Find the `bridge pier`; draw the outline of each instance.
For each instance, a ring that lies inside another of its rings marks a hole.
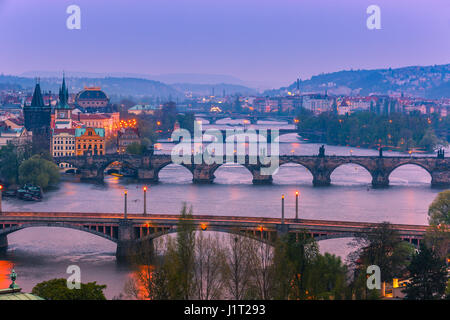
[[[327,172],[322,171],[318,171],[313,173],[313,185],[316,186],[329,186],[331,183],[331,174]]]
[[[103,180],[103,172],[99,172],[96,168],[90,169],[80,168],[79,171],[82,180]]]
[[[375,188],[384,188],[389,186],[389,174],[384,172],[376,171],[371,173],[372,175],[372,186]]]
[[[260,173],[260,169],[255,169],[257,170],[252,170],[252,174],[253,178],[252,183],[254,184],[261,185],[268,184],[272,184],[273,179],[272,175],[261,175]]]
[[[138,179],[142,180],[146,180],[154,182],[158,182],[158,178],[156,174],[154,169],[146,169],[138,168],[137,172],[138,174]]]
[[[133,229],[133,225],[131,221],[127,219],[122,219],[119,221],[118,232],[118,239],[116,253],[116,259],[121,262],[127,261],[129,257],[133,255],[135,248],[135,242]]]
[[[7,235],[0,235],[0,254],[2,254],[6,253],[8,246],[8,244]]]
[[[213,173],[209,170],[207,169],[203,169],[200,167],[196,167],[193,171],[193,183],[202,184],[209,184],[213,183],[215,177]]]
[[[431,174],[432,179],[431,184],[434,187],[445,187],[450,186],[450,171],[448,170],[444,170],[446,171],[432,171]]]

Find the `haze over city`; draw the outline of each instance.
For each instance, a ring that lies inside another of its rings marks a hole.
[[[331,72],[347,69],[367,69],[440,64],[447,63],[450,55],[449,24],[450,4],[445,0],[417,1],[394,1],[380,0],[375,3],[381,8],[381,30],[370,30],[366,27],[367,7],[374,3],[364,0],[277,1],[257,0],[238,1],[234,0],[156,1],[50,1],[0,0],[0,41],[0,69],[5,74],[19,74],[32,71],[70,71],[111,74],[116,73],[156,75],[161,74],[216,74],[233,76],[242,80],[247,86],[278,87],[290,84],[298,77],[305,79],[323,72]],[[66,29],[67,8],[72,3],[81,8],[81,30]]]
[[[342,305],[348,315],[348,306],[333,301],[333,308],[317,308],[315,300],[395,300],[450,300],[450,4],[449,0],[165,0],[0,0],[0,300],[172,300],[170,304],[142,301],[143,315],[159,312],[172,319],[203,317],[231,319],[250,314],[276,320],[284,310],[298,316],[310,305],[315,315]],[[139,304],[126,309],[137,315]],[[104,307],[111,311],[118,304],[112,302]],[[1,308],[17,313],[17,307]],[[374,309],[386,313],[385,305]],[[53,308],[42,313],[47,319]],[[273,300],[291,300],[285,305]]]

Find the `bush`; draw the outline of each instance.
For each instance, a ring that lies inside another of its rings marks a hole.
[[[32,290],[32,294],[36,295],[47,300],[106,300],[103,291],[106,287],[106,285],[97,285],[96,282],[92,282],[85,284],[81,283],[80,289],[69,289],[67,286],[67,280],[62,278],[42,282],[37,284]]]

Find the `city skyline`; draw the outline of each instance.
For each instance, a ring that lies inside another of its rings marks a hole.
[[[405,1],[378,1],[377,5],[381,8],[381,30],[368,30],[366,25],[368,1],[346,1],[338,5],[326,0],[319,2],[305,1],[300,4],[287,0],[274,2],[249,0],[242,4],[232,1],[217,1],[213,4],[202,0],[166,4],[160,1],[149,3],[131,1],[132,6],[121,1],[89,3],[81,0],[76,3],[81,9],[81,30],[66,29],[66,8],[73,3],[67,1],[34,3],[2,0],[0,4],[0,30],[9,30],[0,34],[0,41],[6,45],[0,53],[1,71],[5,74],[20,74],[31,71],[52,71],[61,70],[100,73],[129,73],[155,75],[176,73],[230,75],[256,85],[275,87],[288,85],[296,78],[307,79],[316,74],[353,69],[372,69],[449,63],[450,42],[444,40],[450,29],[447,19],[449,6],[443,1],[416,1],[414,6]]]

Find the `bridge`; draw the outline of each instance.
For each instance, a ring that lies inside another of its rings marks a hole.
[[[241,134],[238,129],[234,128],[225,129],[221,129],[211,128],[202,129],[202,134],[207,133],[213,131],[220,132],[225,141],[230,137]],[[251,130],[254,130],[257,135],[261,134],[265,136],[266,141],[269,143],[272,141],[272,133],[273,129],[270,128],[266,129],[247,129],[243,129],[242,134],[245,130],[245,135],[249,137]],[[287,134],[296,133],[297,135],[298,131],[296,128],[280,128],[275,130],[279,131],[278,132],[278,137]]]
[[[125,258],[140,241],[150,241],[164,235],[177,232],[177,226],[180,216],[165,214],[130,214],[126,215],[118,213],[79,213],[57,212],[2,212],[0,216],[0,250],[6,251],[8,244],[7,235],[26,228],[35,227],[59,227],[79,230],[99,236],[117,243],[116,255],[119,260]],[[272,245],[280,234],[292,233],[298,235],[305,232],[318,241],[328,239],[354,237],[359,234],[368,232],[379,225],[375,223],[315,220],[228,216],[197,215],[191,220],[198,231],[215,231],[243,235]],[[427,226],[394,224],[392,226],[398,233],[402,240],[418,245],[423,238],[427,228]]]
[[[257,124],[257,120],[268,120],[281,121],[285,121],[289,123],[294,123],[294,116],[282,116],[278,115],[258,114],[252,114],[254,115],[246,114],[233,113],[227,114],[222,114],[209,113],[205,114],[196,114],[195,117],[203,119],[208,120],[210,124],[215,124],[218,120],[230,118],[231,119],[241,119],[248,120],[252,124]]]
[[[346,164],[356,164],[366,169],[372,177],[372,186],[377,187],[387,187],[389,183],[389,176],[398,167],[409,164],[416,165],[424,169],[431,175],[431,186],[450,186],[450,158],[432,157],[391,157],[369,156],[315,156],[281,155],[279,159],[279,166],[289,163],[298,164],[304,167],[312,174],[314,186],[327,186],[331,184],[331,175],[335,169]],[[137,178],[151,182],[157,182],[159,178],[159,173],[164,167],[173,163],[170,155],[164,154],[138,156],[123,154],[108,154],[103,156],[95,155],[54,157],[53,162],[58,163],[68,163],[77,168],[81,178],[102,180],[104,176],[104,170],[114,162],[125,164],[137,171]],[[240,163],[252,174],[254,184],[272,184],[272,175],[261,175],[261,168],[269,166],[268,164],[262,164],[258,158],[255,164],[251,162],[248,156],[242,157],[245,160],[241,162],[241,157],[235,155],[231,161],[224,156],[221,163],[208,164],[203,162],[199,164],[196,163],[192,154],[190,162],[181,164],[192,173],[194,183],[213,183],[215,171],[222,165],[226,163]]]

